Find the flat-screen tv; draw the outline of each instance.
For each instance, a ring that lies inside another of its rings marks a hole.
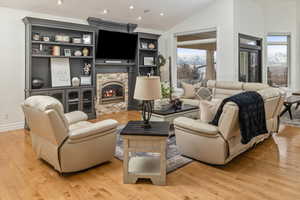
[[[131,34],[127,33],[115,32],[103,30],[99,30],[98,34],[97,43],[96,58],[99,59],[110,59],[127,60],[131,60],[135,59],[136,54],[137,42],[137,34]]]

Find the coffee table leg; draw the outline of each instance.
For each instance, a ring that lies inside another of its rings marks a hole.
[[[291,107],[290,105],[288,109],[289,115],[291,120],[293,120],[291,109]]]
[[[123,163],[123,181],[125,184],[129,183],[128,170],[129,159],[128,144],[128,139],[124,139],[123,142],[124,148]]]
[[[296,107],[296,111],[300,105],[300,103],[297,103]]]
[[[280,117],[281,117],[289,110],[289,106],[286,104],[284,104],[285,107],[283,111],[281,112]]]

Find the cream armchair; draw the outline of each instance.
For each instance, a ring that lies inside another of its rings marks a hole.
[[[264,99],[268,132],[262,135],[260,135],[252,139],[249,143],[245,145],[241,143],[241,136],[239,127],[238,112],[238,106],[231,102],[225,104],[217,127],[216,126],[196,120],[183,117],[177,118],[174,122],[176,139],[176,143],[179,149],[182,154],[200,161],[206,162],[206,163],[222,165],[227,163],[235,157],[250,148],[257,143],[258,143],[269,137],[270,134],[278,131],[278,124],[279,122],[278,117],[283,104],[284,97],[279,89],[272,88],[264,88],[258,91]]]
[[[118,125],[117,121],[113,120],[106,120],[95,123],[91,123],[87,121],[87,116],[84,112],[77,111],[66,114],[64,114],[62,104],[54,98],[46,96],[32,96],[25,100],[22,106],[27,122],[31,132],[32,145],[37,157],[46,161],[58,171],[62,173],[73,172],[80,171],[105,162],[111,160],[115,152],[116,138],[116,129]]]

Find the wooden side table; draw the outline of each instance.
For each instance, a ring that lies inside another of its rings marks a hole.
[[[156,185],[166,185],[166,148],[167,138],[169,134],[169,122],[151,122],[152,129],[145,129],[142,127],[143,121],[130,121],[127,125],[122,131],[121,134],[123,138],[124,151],[123,168],[123,180],[125,184],[131,184],[135,183],[140,178],[146,178],[151,179],[152,183]],[[136,153],[137,152],[146,152],[159,153],[161,157],[154,157],[140,156],[130,157],[130,152]]]

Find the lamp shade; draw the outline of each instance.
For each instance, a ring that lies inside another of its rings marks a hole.
[[[151,100],[160,99],[161,97],[161,86],[160,77],[156,76],[149,76],[151,77],[145,76],[138,76],[136,80],[136,84],[134,94],[134,99],[141,100]]]

